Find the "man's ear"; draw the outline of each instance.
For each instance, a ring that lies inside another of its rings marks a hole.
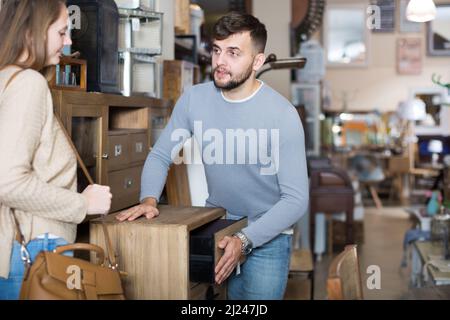
[[[257,71],[263,66],[266,59],[266,57],[264,53],[260,53],[255,56],[253,64],[253,70],[256,71]]]

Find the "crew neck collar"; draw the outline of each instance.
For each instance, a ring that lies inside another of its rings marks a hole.
[[[249,96],[245,98],[237,100],[233,100],[225,97],[222,90],[220,90],[221,95],[224,100],[229,103],[241,103],[246,102],[252,99],[261,89],[264,85],[264,82],[258,79],[257,80],[260,84],[260,86]]]

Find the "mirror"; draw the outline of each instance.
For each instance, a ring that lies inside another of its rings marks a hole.
[[[423,119],[415,122],[415,127],[416,135],[448,134],[450,126],[450,108],[444,106],[443,104],[446,99],[446,93],[444,89],[433,87],[428,87],[424,88],[414,88],[410,90],[410,100],[417,98],[421,100],[425,103],[425,107],[426,117]]]
[[[450,56],[450,5],[436,5],[437,11],[436,18],[432,21],[427,24],[427,29],[428,54],[431,56]]]
[[[350,66],[363,67],[368,65],[368,41],[369,33],[366,24],[366,6],[363,4],[328,4],[326,10],[324,25],[324,39],[327,61],[327,66]]]

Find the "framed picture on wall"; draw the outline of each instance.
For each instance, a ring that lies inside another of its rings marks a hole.
[[[400,3],[400,20],[399,18],[400,24],[400,32],[405,33],[420,33],[422,30],[422,23],[415,22],[411,21],[408,20],[406,16],[406,9],[409,2],[409,0],[401,0]]]
[[[446,4],[444,5],[436,5],[437,11],[436,18],[432,21],[427,24],[427,43],[428,55],[433,56],[450,56],[450,4]]]
[[[397,41],[397,70],[398,74],[403,75],[418,75],[422,73],[422,40],[419,38],[399,38]]]
[[[379,30],[378,28],[373,29],[373,32],[395,32],[395,22],[396,4],[396,0],[373,0],[371,4],[378,6],[380,9],[380,13],[381,21]]]

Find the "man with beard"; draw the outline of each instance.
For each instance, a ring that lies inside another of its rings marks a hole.
[[[215,280],[219,284],[228,279],[228,299],[282,299],[287,284],[291,247],[292,227],[306,211],[308,203],[308,183],[303,129],[296,109],[282,96],[266,84],[256,79],[256,73],[264,64],[267,33],[264,25],[256,18],[247,14],[231,13],[218,20],[213,29],[212,74],[213,82],[197,85],[184,92],[176,104],[170,120],[148,157],[142,175],[141,204],[118,214],[119,221],[130,221],[142,216],[150,219],[159,215],[157,205],[166,180],[168,170],[186,139],[193,135],[199,144],[205,162],[205,151],[207,147],[203,142],[212,139],[199,134],[193,127],[199,123],[204,128],[220,134],[224,139],[215,139],[215,153],[223,154],[227,161],[204,163],[209,195],[205,206],[226,208],[227,218],[236,219],[248,217],[249,225],[231,237],[226,237],[219,242],[219,247],[224,249],[224,254],[215,269]],[[230,144],[229,133],[232,129],[247,133],[244,143]],[[270,157],[276,168],[267,168],[267,164],[256,157],[268,145],[271,151]],[[174,139],[174,133],[181,129],[188,133],[181,139]],[[259,132],[258,143],[251,139],[251,132]],[[241,255],[246,255],[246,262],[238,266]],[[275,134],[260,135],[268,131]]]

